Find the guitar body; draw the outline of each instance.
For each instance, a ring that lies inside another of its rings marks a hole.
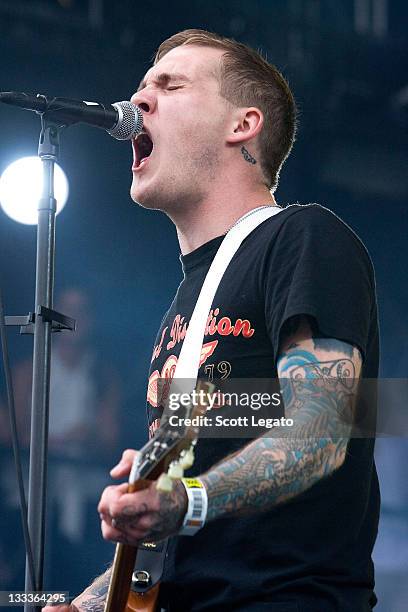
[[[157,584],[144,594],[141,594],[130,591],[128,599],[126,605],[125,612],[155,612],[159,591],[159,584]]]

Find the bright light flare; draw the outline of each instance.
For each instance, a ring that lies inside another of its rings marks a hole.
[[[43,184],[42,163],[39,157],[33,156],[19,159],[9,165],[3,173],[0,179],[0,200],[1,206],[6,214],[16,222],[33,225],[38,223],[38,203],[42,194]],[[66,203],[68,197],[69,189],[67,177],[59,165],[55,164],[54,180],[55,197],[57,201],[57,214],[62,210]]]

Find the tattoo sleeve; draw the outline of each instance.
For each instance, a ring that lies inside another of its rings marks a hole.
[[[105,573],[100,576],[77,598],[73,601],[73,605],[81,612],[103,612],[104,610],[106,597],[108,590],[111,573],[111,567]]]
[[[333,339],[317,339],[309,338],[299,343],[292,343],[278,360],[278,371],[286,418],[293,418],[293,426],[284,431],[280,427],[255,440],[236,453],[212,468],[202,478],[208,492],[209,501],[207,519],[211,520],[227,514],[246,514],[282,503],[301,493],[342,465],[345,458],[351,427],[353,409],[361,363],[360,352],[349,344]]]

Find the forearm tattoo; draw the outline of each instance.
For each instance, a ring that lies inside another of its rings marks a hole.
[[[74,603],[80,611],[91,612],[103,612],[104,610],[106,597],[108,591],[111,574],[111,567],[103,575],[99,576],[91,586],[87,590],[84,595],[84,599],[76,604]]]
[[[345,457],[350,433],[354,402],[358,382],[353,357],[359,358],[358,350],[345,343],[336,340],[312,339],[314,347],[335,352],[345,357],[331,360],[319,361],[314,353],[292,344],[279,360],[279,375],[286,418],[293,418],[293,427],[280,427],[257,439],[210,470],[201,478],[208,489],[209,501],[207,520],[230,513],[246,514],[284,502],[301,493],[342,465]]]
[[[256,159],[254,158],[244,146],[241,147],[241,152],[245,160],[246,161],[254,165],[255,164],[257,163]]]

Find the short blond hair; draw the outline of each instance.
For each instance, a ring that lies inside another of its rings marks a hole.
[[[297,113],[295,100],[286,80],[276,67],[268,62],[255,50],[241,43],[208,31],[196,29],[188,29],[171,36],[160,45],[154,57],[155,64],[170,50],[183,45],[198,45],[218,48],[225,51],[222,58],[220,80],[220,94],[235,106],[255,106],[261,110],[264,116],[264,125],[259,137],[260,162],[267,186],[273,191],[277,188],[281,168],[291,151],[295,138]]]

